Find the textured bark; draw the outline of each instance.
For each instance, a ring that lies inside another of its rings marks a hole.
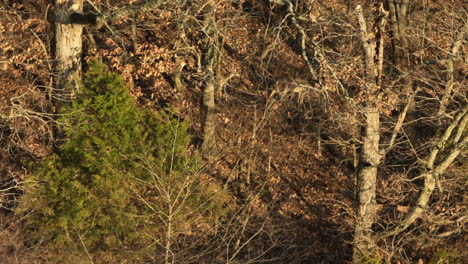
[[[372,238],[373,233],[372,226],[375,221],[376,215],[376,183],[379,163],[380,165],[381,155],[379,151],[380,129],[380,119],[378,110],[374,108],[367,108],[365,111],[365,126],[363,138],[358,176],[358,184],[357,189],[358,193],[357,210],[357,220],[354,239],[355,249],[355,256],[358,258],[364,255],[371,255],[374,244]]]
[[[186,63],[179,58],[181,57],[176,56],[175,59],[176,68],[173,74],[172,78],[174,82],[175,89],[178,91],[182,91],[185,90],[185,86],[183,81],[182,78],[182,73]]]
[[[408,42],[406,37],[407,17],[408,6],[409,0],[393,1],[395,0],[388,0],[389,14],[391,31],[392,35],[392,41],[395,60],[397,66],[404,74],[407,69],[408,71],[409,63],[409,59]]]
[[[216,107],[215,102],[215,93],[216,81],[213,66],[216,62],[215,61],[218,57],[218,52],[216,32],[212,7],[208,4],[203,11],[204,17],[204,30],[205,37],[202,45],[203,55],[203,59],[202,66],[205,73],[205,81],[203,91],[203,112],[203,138],[202,151],[205,156],[209,156],[216,150],[216,140],[215,133],[216,129],[215,110]]]
[[[56,48],[55,52],[56,66],[56,70],[57,76],[54,97],[56,106],[62,105],[68,101],[70,101],[73,91],[77,86],[77,80],[81,74],[82,35],[83,27],[82,25],[76,25],[71,23],[70,14],[75,13],[81,13],[83,8],[83,0],[56,0],[56,36]]]
[[[418,141],[418,132],[414,122],[418,116],[415,107],[415,102],[413,94],[413,79],[410,74],[411,68],[411,64],[409,58],[409,46],[406,34],[407,28],[407,16],[409,4],[409,0],[402,0],[398,1],[392,0],[388,0],[390,24],[392,37],[393,53],[395,60],[395,65],[400,74],[401,93],[408,96],[409,99],[406,106],[406,121],[411,124],[407,126],[407,133],[411,142],[414,143]]]
[[[203,133],[203,142],[202,149],[205,154],[211,153],[215,150],[216,144],[216,140],[215,133],[216,129],[215,110],[216,105],[215,104],[215,86],[213,81],[209,77],[204,87],[203,96],[203,110],[204,114]]]
[[[358,172],[357,187],[356,223],[354,237],[354,262],[359,263],[362,257],[368,256],[372,256],[374,245],[372,226],[376,218],[376,187],[378,168],[382,158],[381,150],[379,150],[380,132],[380,114],[377,106],[379,96],[375,96],[379,93],[380,88],[377,83],[379,78],[379,63],[374,62],[383,58],[380,54],[376,59],[376,42],[369,34],[361,7],[357,6],[356,11],[358,20],[360,27],[360,33],[364,51],[365,59],[365,69],[366,93],[368,97],[363,113],[364,117],[362,139],[359,168]],[[384,17],[381,19],[385,19],[386,13],[382,10]]]

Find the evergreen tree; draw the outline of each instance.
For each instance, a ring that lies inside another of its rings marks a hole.
[[[71,105],[64,107],[63,116],[59,121],[66,140],[59,148],[57,152],[44,160],[31,176],[31,181],[38,183],[29,189],[23,200],[23,209],[34,213],[26,219],[31,241],[44,241],[48,248],[72,254],[84,256],[101,252],[117,252],[125,258],[149,256],[160,243],[163,247],[172,244],[159,242],[157,236],[168,224],[168,210],[178,209],[177,216],[190,217],[196,212],[201,216],[206,215],[215,206],[221,207],[210,200],[211,193],[201,187],[195,175],[198,168],[196,158],[187,154],[187,148],[190,138],[187,132],[188,123],[170,117],[170,113],[166,111],[155,113],[137,106],[121,78],[115,73],[110,73],[100,61],[94,61],[85,75],[80,89]],[[163,238],[167,241],[171,239],[166,234]],[[171,217],[170,221],[176,221],[176,217]]]

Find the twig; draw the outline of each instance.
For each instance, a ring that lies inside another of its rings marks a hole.
[[[87,249],[87,248],[84,243],[82,239],[81,235],[78,235],[78,236],[83,247],[86,253],[88,258],[92,264],[94,264],[93,260]]]

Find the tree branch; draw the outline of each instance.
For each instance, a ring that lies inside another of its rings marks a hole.
[[[466,118],[468,109],[466,105],[464,108],[457,116],[450,126],[448,127],[439,141],[430,153],[426,166],[429,170],[423,173],[420,177],[424,178],[424,185],[416,203],[400,223],[392,230],[379,235],[377,236],[380,238],[397,235],[409,227],[416,219],[420,218],[427,206],[430,198],[436,186],[437,177],[445,172],[446,169],[451,165],[468,143],[468,135],[463,136],[460,141],[453,143],[456,143],[449,151],[445,157],[434,169],[434,163],[439,152],[445,144],[452,134],[453,131],[456,127],[457,134],[454,138],[458,138],[458,131],[464,131],[467,124]]]

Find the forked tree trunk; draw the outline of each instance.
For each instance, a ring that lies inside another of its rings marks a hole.
[[[390,26],[392,38],[393,53],[395,60],[395,65],[399,72],[401,89],[400,92],[404,95],[408,96],[406,114],[405,118],[408,124],[406,127],[408,137],[411,143],[416,143],[419,138],[417,128],[415,125],[414,121],[418,118],[413,93],[413,79],[410,73],[411,69],[409,45],[407,35],[407,22],[408,16],[409,0],[399,0],[401,1],[388,0]]]
[[[376,59],[376,42],[369,35],[361,6],[358,5],[356,10],[360,27],[360,33],[364,51],[365,59],[365,69],[364,76],[366,84],[365,91],[367,98],[366,105],[363,110],[364,121],[363,124],[362,143],[360,157],[358,174],[357,191],[356,222],[354,238],[354,262],[359,264],[363,257],[372,256],[374,246],[372,225],[374,224],[376,216],[376,186],[378,169],[382,156],[379,146],[380,136],[380,114],[378,109],[380,88],[377,83],[379,76],[378,62],[383,59],[383,52]],[[385,20],[385,12],[382,8],[381,11],[384,15],[382,19]],[[385,24],[381,22],[381,27]]]
[[[67,102],[71,99],[73,91],[77,86],[77,82],[81,74],[82,37],[83,26],[78,24],[72,24],[70,20],[70,14],[74,12],[81,13],[83,9],[83,0],[56,0],[56,9],[55,13],[56,21],[55,25],[56,29],[55,36],[56,40],[55,55],[56,65],[55,65],[57,77],[54,92],[54,99],[56,107],[59,107]]]
[[[396,65],[404,74],[408,70],[409,64],[409,58],[408,41],[406,36],[407,18],[409,0],[399,0],[401,1],[388,0],[389,14],[392,37],[393,51],[395,59]],[[405,90],[412,87],[404,87]]]

